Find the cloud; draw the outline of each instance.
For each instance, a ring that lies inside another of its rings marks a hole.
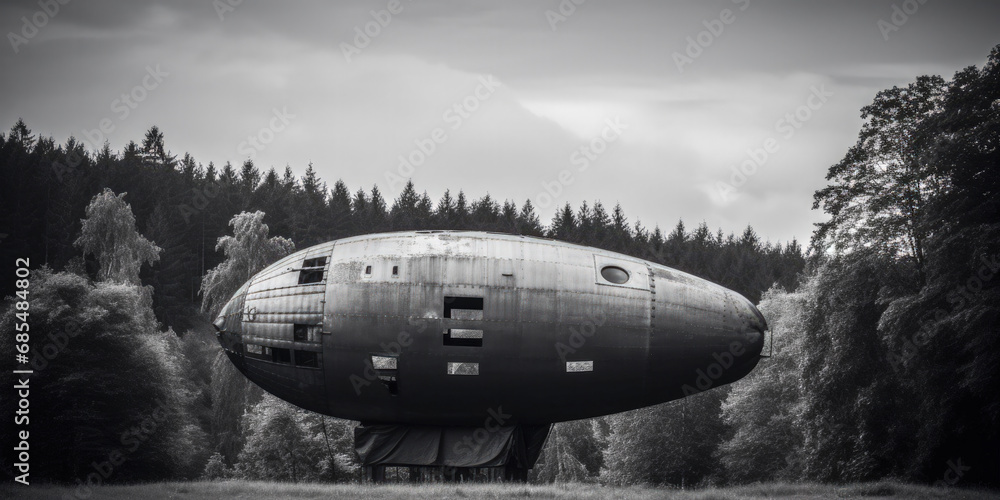
[[[819,213],[810,211],[812,192],[824,185],[824,173],[857,138],[860,110],[883,87],[906,84],[919,74],[937,73],[947,77],[965,65],[981,63],[991,46],[996,5],[929,3],[886,43],[875,24],[888,7],[861,2],[847,6],[792,2],[750,3],[682,74],[670,58],[732,2],[586,2],[553,30],[544,13],[559,2],[402,2],[403,9],[349,62],[341,51],[388,1],[376,0],[346,4],[254,2],[247,0],[220,19],[211,3],[191,1],[161,5],[153,2],[67,4],[21,51],[0,50],[4,72],[0,85],[12,104],[0,110],[0,120],[11,125],[21,116],[36,132],[62,140],[94,130],[103,118],[112,120],[111,146],[117,150],[158,124],[174,153],[190,152],[201,163],[244,162],[248,137],[269,139],[252,152],[260,168],[291,166],[300,176],[310,161],[327,183],[342,177],[352,189],[377,185],[388,196],[396,195],[385,174],[398,171],[399,163],[440,127],[448,135],[410,176],[436,200],[447,187],[470,195],[533,201],[567,168],[575,173],[548,208],[538,210],[546,222],[559,204],[600,199],[609,207],[617,202],[647,226],[671,226],[679,219],[737,231],[750,222],[764,238],[806,238]],[[730,198],[722,199],[714,187],[769,137],[780,138],[780,147]],[[826,85],[836,95],[789,138],[780,135],[775,123],[802,105],[813,85]],[[629,127],[582,173],[570,156],[600,135],[607,119],[619,119]],[[469,96],[483,75],[492,75],[503,84],[455,129],[443,114]],[[142,83],[147,67],[159,65],[169,76],[122,119],[112,104]],[[37,10],[37,3],[0,4],[0,20],[8,30],[19,30],[21,17]],[[279,132],[269,127],[277,109],[292,116]]]

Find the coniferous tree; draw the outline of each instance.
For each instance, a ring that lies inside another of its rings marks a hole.
[[[530,199],[527,199],[520,209],[517,220],[519,234],[535,236],[542,236],[544,232],[538,216],[535,212]]]
[[[415,190],[412,181],[407,182],[400,194],[394,202],[390,212],[391,228],[395,230],[408,230],[416,228],[418,224],[418,214],[417,205],[421,201]]]
[[[389,228],[389,217],[385,201],[376,185],[372,188],[365,215],[367,224],[367,228],[365,232],[376,232],[383,231]]]
[[[443,228],[452,228],[457,220],[457,216],[455,208],[455,202],[450,195],[450,191],[446,189],[440,200],[435,208],[434,217],[437,225]]]
[[[331,191],[327,204],[330,213],[329,218],[331,226],[331,235],[333,239],[339,239],[353,234],[351,224],[352,219],[351,210],[351,195],[346,185],[342,180],[338,180]]]

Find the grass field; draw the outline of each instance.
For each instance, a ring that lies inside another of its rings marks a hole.
[[[50,499],[98,499],[121,500],[144,499],[202,500],[257,499],[288,498],[293,499],[329,499],[333,498],[390,500],[427,498],[442,499],[485,498],[489,499],[526,498],[553,499],[671,499],[686,500],[785,499],[903,498],[908,499],[1000,499],[1000,492],[955,488],[940,488],[885,482],[846,485],[792,484],[774,483],[680,491],[661,488],[620,488],[581,484],[545,485],[478,484],[466,485],[449,484],[401,485],[332,485],[226,481],[222,482],[177,482],[99,487],[89,491],[65,487],[45,485],[22,486],[8,484],[0,487],[0,498],[33,500]]]

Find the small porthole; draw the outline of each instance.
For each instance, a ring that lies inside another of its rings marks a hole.
[[[616,266],[605,266],[601,271],[602,277],[609,282],[616,284],[624,284],[629,280],[629,276],[628,272],[621,268]]]

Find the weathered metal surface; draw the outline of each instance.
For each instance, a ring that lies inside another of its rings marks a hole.
[[[757,364],[766,325],[760,313],[742,296],[694,276],[633,257],[548,239],[480,232],[420,231],[360,236],[317,245],[282,259],[252,278],[224,309],[217,322],[223,346],[246,376],[273,394],[312,411],[367,422],[480,426],[488,411],[502,409],[512,423],[541,424],[613,413],[670,400],[740,379]],[[607,280],[600,271],[607,265],[626,270],[629,279],[620,285]],[[372,356],[379,356],[381,367],[372,366]]]

